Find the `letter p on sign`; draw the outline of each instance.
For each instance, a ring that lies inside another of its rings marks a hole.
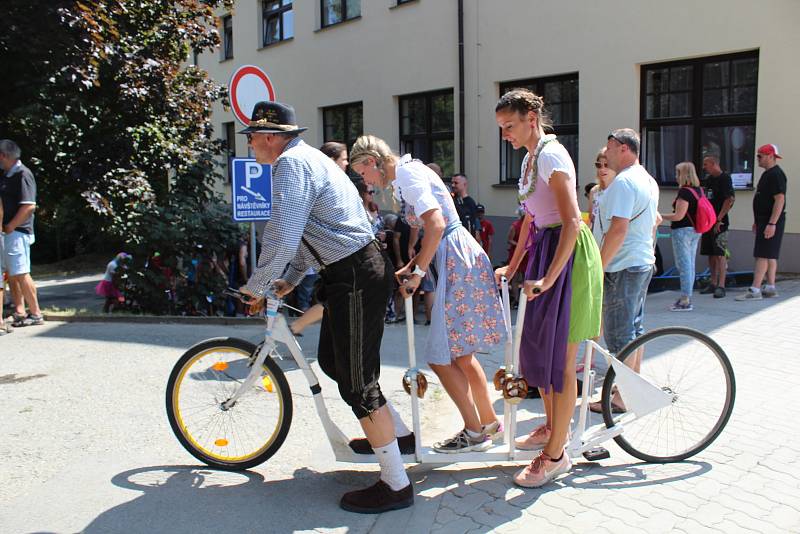
[[[246,187],[250,189],[252,188],[252,180],[256,179],[262,176],[263,170],[262,165],[256,162],[249,162],[245,162],[245,173]]]

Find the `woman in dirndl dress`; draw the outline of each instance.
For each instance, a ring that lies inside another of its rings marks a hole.
[[[401,215],[409,224],[424,228],[422,248],[412,260],[396,272],[404,290],[412,294],[428,271],[432,272],[436,284],[430,329],[425,351],[427,361],[456,405],[464,421],[464,427],[452,438],[434,444],[434,451],[448,453],[486,450],[503,430],[491,402],[485,373],[475,356],[476,352],[487,351],[504,343],[506,332],[500,302],[489,259],[481,246],[462,225],[450,194],[440,177],[426,165],[408,155],[397,157],[383,140],[367,135],[359,138],[352,147],[350,155],[351,168],[361,175],[367,183],[382,187],[393,186],[395,197],[403,207]]]
[[[518,268],[524,253],[529,252],[524,287],[528,302],[524,319],[520,355],[521,370],[529,385],[539,387],[546,413],[546,422],[515,443],[519,449],[542,450],[541,454],[513,477],[516,484],[526,487],[539,487],[572,468],[565,446],[577,397],[575,363],[580,342],[598,336],[600,331],[603,273],[599,250],[590,230],[582,221],[577,199],[575,169],[569,154],[553,135],[545,135],[544,130],[549,124],[543,99],[526,89],[514,89],[502,96],[496,107],[496,118],[504,139],[516,149],[524,147],[529,151],[523,161],[519,189],[519,200],[526,212],[521,234],[509,266],[498,269],[496,275],[510,278]]]

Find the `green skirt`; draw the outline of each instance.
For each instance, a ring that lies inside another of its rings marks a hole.
[[[575,247],[571,277],[571,285],[572,293],[571,298],[568,343],[574,343],[598,337],[600,333],[603,295],[603,273],[602,262],[597,244],[588,226],[581,222],[580,229]]]

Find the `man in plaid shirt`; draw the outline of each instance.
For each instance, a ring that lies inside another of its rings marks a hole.
[[[339,504],[346,510],[364,513],[377,513],[413,505],[413,488],[405,472],[390,411],[378,383],[384,310],[392,289],[393,267],[374,238],[371,226],[357,191],[348,177],[331,159],[299,139],[298,134],[306,130],[296,125],[294,108],[284,104],[266,101],[255,105],[249,127],[239,133],[245,133],[259,163],[272,165],[273,204],[271,218],[265,226],[257,269],[240,291],[251,296],[250,304],[256,310],[263,308],[265,291],[271,287],[278,297],[285,296],[301,281],[309,266],[319,271],[322,284],[318,296],[325,306],[318,348],[318,361],[323,371],[337,382],[340,394],[356,415],[381,466],[381,476],[376,484],[363,490],[346,493]]]

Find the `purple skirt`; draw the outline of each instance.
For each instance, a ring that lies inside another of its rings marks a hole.
[[[563,391],[563,380],[570,323],[572,289],[571,278],[574,254],[569,259],[554,285],[535,299],[527,303],[524,320],[520,349],[520,361],[521,371],[530,386],[543,388],[549,393],[551,385],[557,393]],[[534,232],[533,224],[528,244],[529,258],[524,280],[537,280],[544,277],[555,255],[562,227],[548,227]]]

